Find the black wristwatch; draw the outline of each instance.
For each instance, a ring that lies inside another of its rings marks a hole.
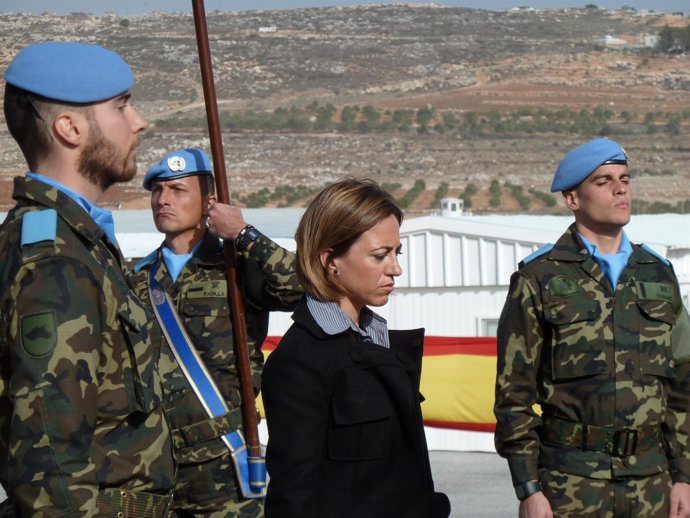
[[[515,486],[515,490],[518,500],[522,501],[534,494],[542,491],[542,485],[537,481],[528,481],[519,484]]]
[[[237,251],[246,251],[251,243],[258,238],[261,234],[254,226],[250,225],[246,225],[239,233],[235,241],[235,246]]]

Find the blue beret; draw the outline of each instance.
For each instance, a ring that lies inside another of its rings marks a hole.
[[[151,191],[153,181],[165,181],[195,175],[212,175],[212,167],[208,157],[204,151],[196,149],[181,149],[167,154],[157,163],[150,168],[147,172],[144,179],[143,185],[145,189]]]
[[[627,165],[627,154],[619,144],[609,139],[601,138],[591,140],[571,150],[561,161],[555,174],[551,187],[551,192],[559,192],[573,188],[579,184],[600,166],[606,163],[618,163]]]
[[[4,74],[4,79],[13,86],[52,100],[71,103],[95,103],[115,97],[129,90],[135,81],[133,72],[129,66],[117,53],[96,45],[73,42],[44,42],[30,45],[21,50],[10,63]]]

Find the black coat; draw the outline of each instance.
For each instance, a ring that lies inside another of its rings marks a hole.
[[[446,495],[434,491],[420,406],[419,386],[424,330],[390,331],[391,350],[366,342],[353,330],[332,336],[325,334],[313,319],[303,298],[293,316],[294,323],[266,362],[262,378],[262,392],[269,432],[267,464],[270,479],[265,507],[266,518],[447,518],[451,509]]]

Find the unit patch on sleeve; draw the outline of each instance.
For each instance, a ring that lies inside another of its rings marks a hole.
[[[54,311],[48,311],[21,317],[21,344],[26,353],[34,357],[41,357],[51,352],[57,344],[57,336],[58,338],[56,319]]]

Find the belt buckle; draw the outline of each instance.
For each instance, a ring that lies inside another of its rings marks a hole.
[[[615,430],[612,437],[611,455],[618,457],[626,457],[635,453],[638,440],[638,430],[623,429],[621,430]]]

